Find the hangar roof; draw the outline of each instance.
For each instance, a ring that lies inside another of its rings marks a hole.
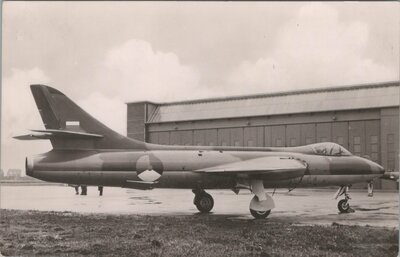
[[[276,93],[229,97],[223,98],[214,98],[186,101],[156,104],[156,109],[146,122],[152,123],[182,121],[227,118],[289,114],[315,112],[347,110],[378,108],[399,106],[400,90],[399,81],[349,86],[335,87],[314,89]]]

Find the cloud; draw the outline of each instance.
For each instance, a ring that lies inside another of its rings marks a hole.
[[[392,44],[393,26],[393,19],[398,21],[397,16],[387,10],[391,5],[375,14],[375,6],[369,6],[362,12],[359,6],[350,8],[335,4],[315,3],[302,5],[246,5],[233,7],[225,4],[198,9],[182,8],[178,13],[173,5],[156,19],[150,15],[155,12],[152,6],[143,8],[136,6],[113,9],[106,18],[102,5],[95,11],[91,8],[81,12],[65,12],[65,8],[31,10],[25,5],[14,10],[15,14],[5,18],[10,25],[5,40],[6,55],[4,68],[8,77],[3,78],[2,153],[11,159],[3,158],[3,164],[8,165],[13,160],[22,165],[21,155],[44,152],[40,150],[33,151],[40,141],[26,143],[13,140],[11,136],[26,132],[26,128],[42,128],[43,124],[29,89],[30,83],[49,83],[66,93],[86,110],[108,126],[124,134],[126,129],[126,102],[144,100],[163,102],[226,95],[288,90],[328,85],[338,85],[398,79],[398,60],[395,66],[388,56],[398,55],[398,41]],[[26,14],[42,12],[39,19],[27,23]],[[87,22],[87,17],[97,17],[96,22]],[[125,26],[134,16],[136,21]],[[39,68],[26,69],[21,67],[33,67],[37,64]],[[72,13],[77,14],[75,19],[70,19]],[[63,51],[59,51],[61,40],[63,45]],[[19,67],[9,74],[11,67]],[[65,19],[71,21],[65,27]],[[383,15],[393,17],[388,20]],[[132,16],[133,11],[138,13]]]
[[[161,102],[181,100],[185,100],[189,95],[191,98],[206,97],[212,96],[212,92],[200,86],[200,77],[197,71],[192,67],[182,64],[177,55],[169,52],[162,52],[154,50],[150,43],[142,40],[132,39],[113,47],[106,52],[102,61],[97,67],[97,71],[84,82],[80,82],[76,84],[88,85],[90,90],[86,89],[89,93],[77,102],[80,106],[97,119],[112,129],[126,136],[126,102],[135,101],[150,101]]]
[[[38,68],[34,68],[29,70],[25,70],[13,69],[10,77],[4,77],[2,89],[2,118],[6,125],[2,134],[2,136],[8,137],[16,130],[22,129],[15,126],[23,123],[28,126],[37,124],[38,117],[40,121],[40,116],[37,110],[31,107],[36,106],[30,91],[30,84],[36,84],[47,83],[50,81],[43,71]]]
[[[29,70],[13,69],[11,76],[3,78],[2,89],[2,106],[1,157],[1,168],[6,171],[12,168],[16,168],[24,170],[24,161],[26,156],[31,156],[51,150],[51,146],[49,140],[20,141],[12,138],[13,136],[25,134],[29,133],[28,129],[44,129],[44,126],[30,89],[29,84],[48,84],[52,81],[40,68],[34,68]],[[122,99],[116,97],[112,98],[106,97],[97,91],[80,100],[78,104],[92,115],[114,130],[122,134],[126,134],[126,106]]]
[[[199,82],[200,78],[198,73],[194,68],[187,65],[183,65],[176,54],[156,51],[147,41],[133,39],[112,48],[106,53],[104,59],[98,69],[94,76],[90,78],[93,82],[81,83],[84,84],[91,83],[97,85],[87,97],[80,100],[78,104],[100,121],[121,134],[126,135],[126,102],[135,101],[159,101],[164,102],[168,101],[185,100],[189,95],[191,98],[206,97],[212,96],[212,92],[200,86]]]
[[[121,134],[126,135],[126,106],[125,102],[142,100],[163,101],[183,100],[188,96],[194,97],[208,96],[212,94],[199,86],[199,74],[195,69],[187,65],[183,65],[176,54],[155,51],[148,42],[140,40],[130,40],[122,44],[111,48],[105,55],[103,60],[92,75],[74,84],[79,85],[87,85],[85,90],[78,87],[66,90],[72,100],[80,99],[76,102],[90,114],[103,123]],[[3,79],[2,104],[2,167],[5,171],[11,168],[19,168],[23,169],[25,157],[50,150],[52,145],[47,141],[34,141],[26,142],[13,139],[14,135],[26,134],[28,129],[44,128],[40,115],[37,109],[29,87],[30,84],[48,84],[53,81],[39,68],[25,69],[13,69],[11,75]]]
[[[28,129],[44,128],[40,115],[37,109],[29,87],[30,84],[38,84],[50,82],[50,78],[39,68],[34,68],[27,70],[13,69],[10,76],[3,78],[2,85],[2,92],[1,143],[1,156],[1,167],[5,172],[10,168],[18,168],[23,169],[24,165],[24,160],[26,156],[44,152],[50,149],[50,144],[46,141],[33,141],[29,142],[19,141],[11,137],[22,134],[26,134]]]
[[[386,66],[376,62],[368,56],[367,45],[369,38],[369,28],[367,24],[359,21],[341,22],[338,16],[338,12],[334,8],[322,3],[313,3],[300,8],[296,16],[282,27],[276,38],[271,38],[275,43],[273,49],[255,61],[248,60],[243,62],[231,72],[227,80],[232,86],[234,91],[238,93],[276,91],[289,90],[304,88],[376,82],[399,79],[398,66]]]
[[[110,98],[105,96],[99,92],[94,92],[84,99],[76,103],[95,118],[103,123],[110,128],[123,135],[126,135],[126,106],[124,102],[120,98],[116,97]]]
[[[207,94],[199,85],[200,76],[194,68],[181,63],[177,55],[173,53],[167,53],[154,50],[148,42],[141,40],[132,39],[120,45],[116,46],[108,51],[102,64],[101,72],[97,76],[97,83],[109,89],[107,91],[109,95],[113,94],[122,96],[124,101],[150,100],[153,101],[167,101],[182,100],[189,96]]]

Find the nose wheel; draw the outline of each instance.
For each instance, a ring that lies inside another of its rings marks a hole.
[[[335,195],[335,199],[344,194],[345,198],[340,200],[337,205],[338,209],[340,212],[341,213],[347,213],[354,212],[354,211],[350,206],[349,202],[347,202],[351,199],[348,192],[350,186],[341,186]]]
[[[214,205],[214,201],[211,195],[207,193],[203,190],[193,190],[193,193],[195,193],[194,201],[193,202],[194,204],[201,213],[209,213],[212,209]]]
[[[343,213],[348,213],[350,209],[350,204],[349,204],[347,199],[343,199],[339,201],[337,206],[340,212]]]

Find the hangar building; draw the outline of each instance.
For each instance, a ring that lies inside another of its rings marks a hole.
[[[325,88],[266,94],[261,94],[163,103],[143,102],[135,102],[127,103],[127,133],[128,137],[153,143],[176,145],[208,145],[231,146],[295,146],[327,141],[335,142],[343,146],[354,154],[361,156],[367,155],[373,160],[384,166],[386,170],[399,170],[399,103],[400,91],[399,81]],[[398,188],[397,183],[393,181],[377,181],[374,188],[391,189]]]

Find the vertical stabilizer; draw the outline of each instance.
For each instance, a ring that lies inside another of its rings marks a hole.
[[[69,133],[54,133],[55,135],[50,138],[53,148],[58,149],[146,149],[146,144],[142,142],[123,136],[112,130],[94,118],[82,109],[61,92],[53,88],[43,85],[31,85],[31,90],[42,119],[45,126],[46,130],[60,130],[61,132],[70,131],[78,133],[84,133],[102,135],[102,137],[82,137],[84,138],[64,136]]]

